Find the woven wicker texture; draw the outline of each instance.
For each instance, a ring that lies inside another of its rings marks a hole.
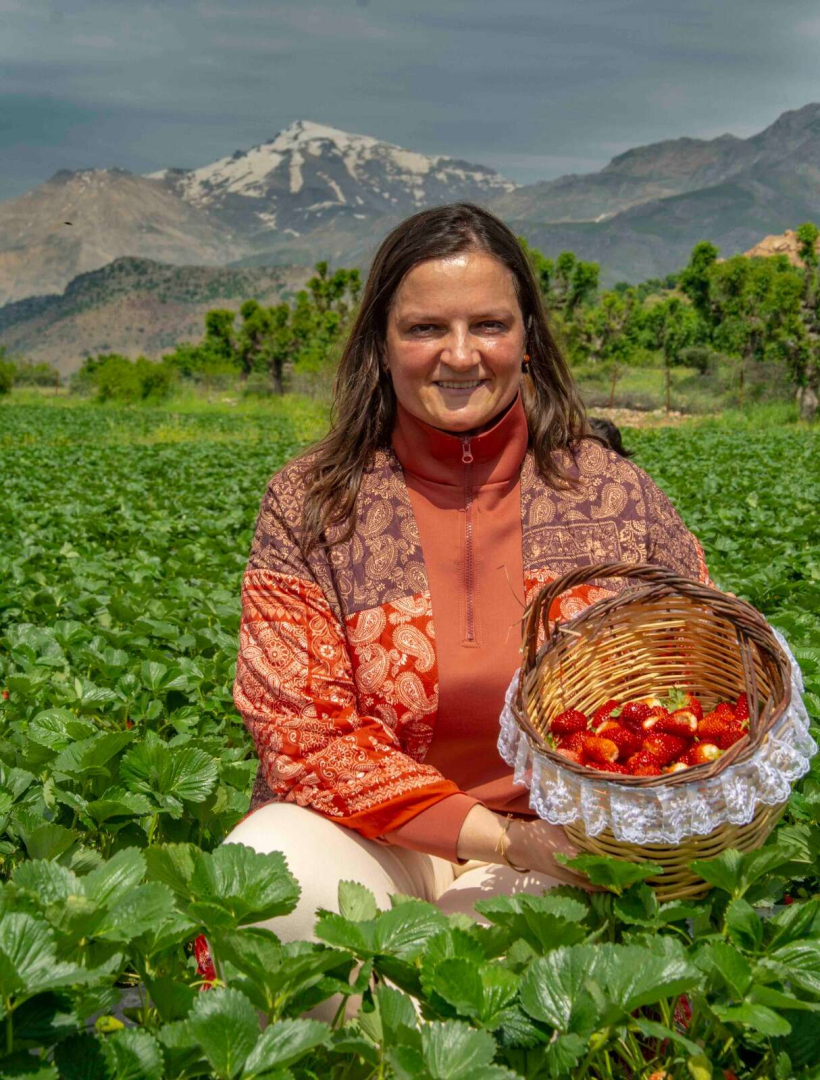
[[[538,753],[591,783],[616,783],[624,788],[676,787],[712,778],[730,765],[752,759],[791,702],[791,664],[764,618],[748,603],[658,566],[627,564],[599,564],[574,570],[541,589],[525,613],[519,688],[512,709],[516,722]],[[623,701],[653,694],[664,695],[677,685],[696,693],[706,712],[746,691],[750,706],[750,732],[715,761],[680,772],[652,777],[634,777],[599,773],[556,754],[544,737],[552,718],[571,706],[589,715],[611,698]],[[693,860],[713,857],[731,846],[746,851],[761,846],[783,808],[759,805],[752,821],[745,825],[724,824],[710,834],[687,838],[678,845],[632,844],[617,839],[609,832],[588,836],[582,822],[564,826],[569,837],[583,851],[640,861],[658,862],[664,873],[649,882],[663,899],[700,896],[710,888],[688,866]],[[550,624],[547,616],[554,600],[565,590],[585,582],[604,582],[611,577],[637,581],[613,597],[589,606],[568,623]],[[539,622],[547,635],[539,650],[537,643]]]

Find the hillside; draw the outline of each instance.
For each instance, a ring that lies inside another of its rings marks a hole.
[[[0,345],[6,345],[10,353],[35,362],[48,361],[66,376],[81,365],[84,355],[115,351],[133,358],[139,355],[157,359],[178,342],[194,342],[203,338],[205,313],[213,306],[238,310],[244,300],[254,298],[267,305],[291,298],[314,272],[308,267],[238,269],[189,266],[176,268],[152,260],[123,257],[98,270],[76,277],[63,293],[19,301],[0,308]]]

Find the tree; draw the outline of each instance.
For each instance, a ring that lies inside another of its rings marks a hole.
[[[645,323],[653,338],[653,347],[660,349],[663,353],[666,372],[666,409],[668,413],[671,409],[671,367],[680,362],[680,354],[685,349],[699,343],[704,335],[703,323],[692,306],[674,296],[654,304],[645,315]]]
[[[817,242],[820,231],[814,223],[808,222],[798,226],[796,233],[799,247],[798,252],[804,266],[804,290],[801,314],[805,330],[805,343],[796,339],[791,341],[790,364],[797,387],[796,393],[801,419],[813,420],[820,404],[820,297],[818,293],[818,259]]]
[[[707,241],[701,241],[693,248],[688,265],[679,275],[678,286],[690,300],[695,310],[708,326],[711,322],[710,299],[710,291],[711,273],[719,254],[719,249],[713,244]]]

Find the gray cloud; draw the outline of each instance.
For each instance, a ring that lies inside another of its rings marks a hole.
[[[297,0],[0,0],[0,131],[5,149],[0,198],[18,196],[62,168],[118,166],[142,173],[169,165],[196,166],[270,138],[297,118],[307,118],[423,151],[485,163],[520,183],[593,170],[630,147],[683,135],[710,138],[728,131],[745,138],[772,122],[780,113],[818,99],[816,64],[820,22],[814,0],[789,0],[775,11],[767,0],[528,0]]]

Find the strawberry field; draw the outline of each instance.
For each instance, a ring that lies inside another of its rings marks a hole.
[[[0,1075],[110,1080],[169,1077],[490,1080],[498,1078],[820,1077],[820,761],[801,783],[772,839],[752,856],[729,852],[699,868],[715,887],[705,901],[659,904],[643,881],[647,868],[591,858],[575,861],[604,890],[593,894],[566,887],[545,894],[483,901],[488,928],[402,896],[385,912],[355,882],[342,885],[339,914],[319,913],[316,943],[283,944],[250,924],[293,909],[299,886],[280,857],[219,844],[246,811],[257,759],[231,700],[239,611],[239,586],[264,485],[273,471],[320,432],[321,419],[299,407],[254,416],[13,405],[0,410]],[[626,440],[704,544],[711,573],[721,587],[749,600],[786,636],[803,670],[808,710],[820,723],[820,432],[794,427],[713,426],[629,432]],[[202,993],[191,943],[204,932],[223,958],[225,981]],[[325,1025],[302,1014],[338,993],[364,995],[357,1014]]]

